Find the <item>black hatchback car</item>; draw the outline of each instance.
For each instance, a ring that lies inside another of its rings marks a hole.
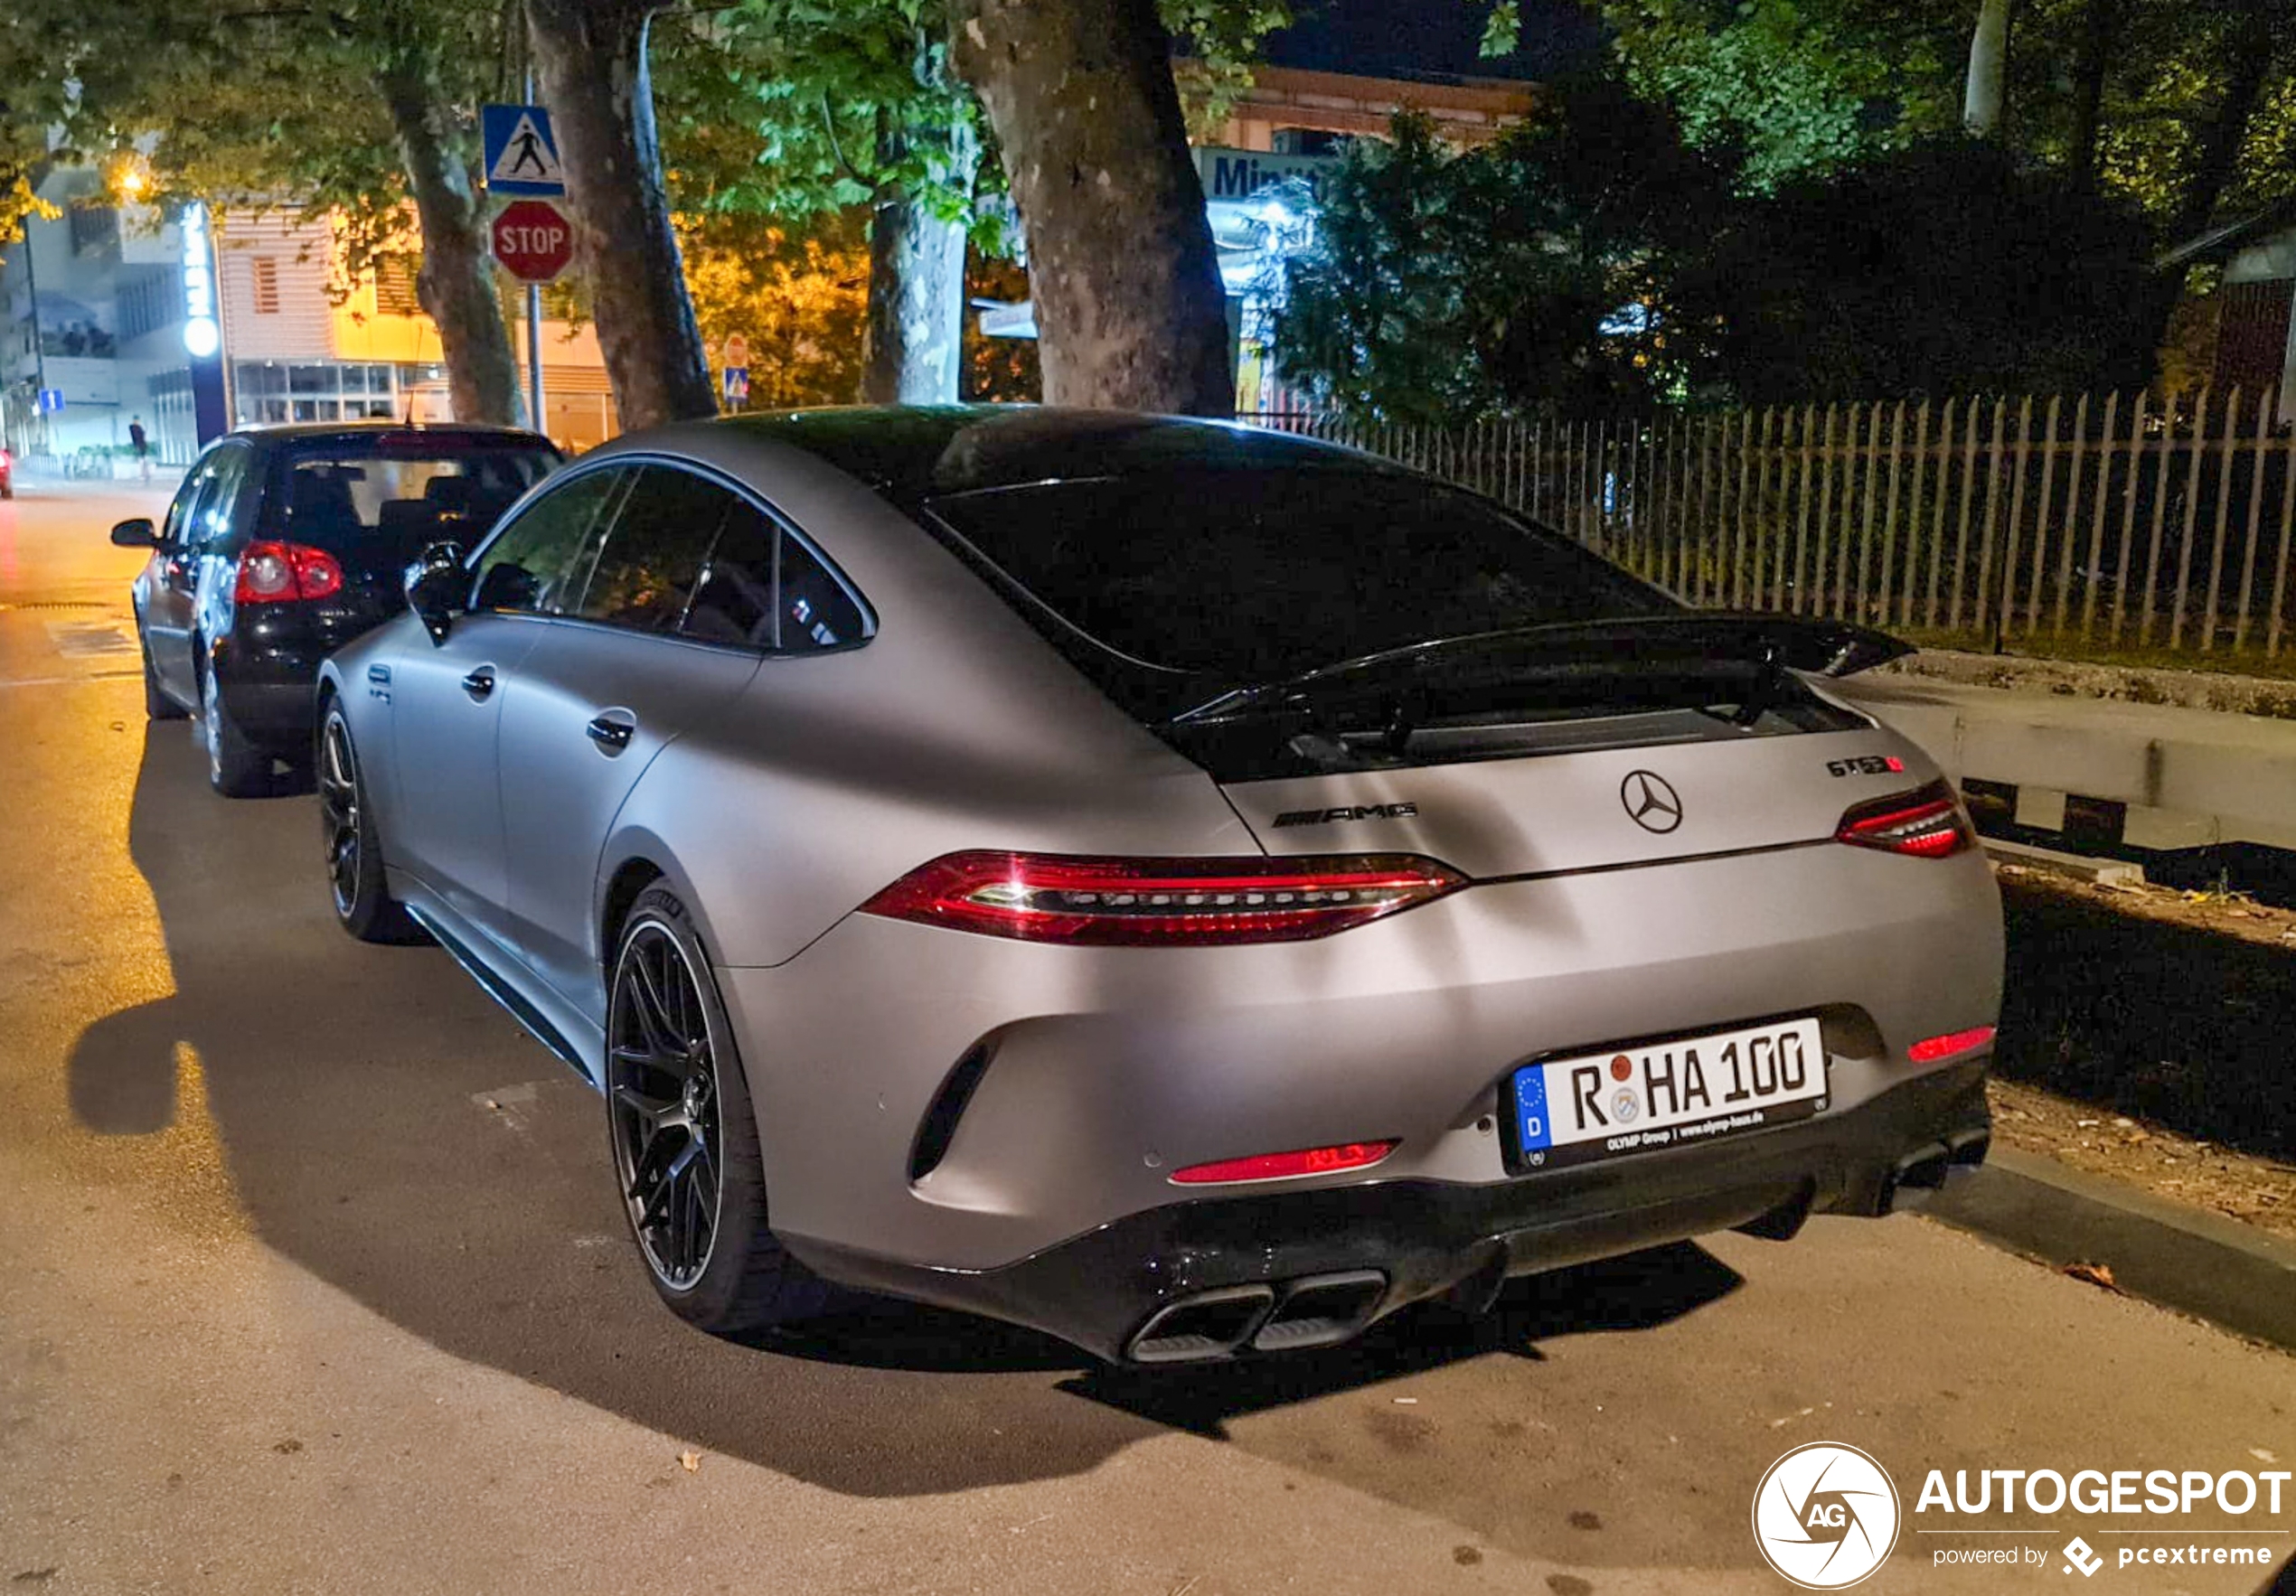
[[[300,767],[311,758],[313,691],[322,659],[405,608],[401,573],[432,541],[477,542],[505,509],[562,459],[546,437],[513,428],[383,424],[302,426],[240,431],[215,441],[196,461],[158,528],[142,518],[116,525],[112,543],[153,550],[132,588],[150,716],[159,719],[197,713],[213,787],[231,797],[268,791],[278,762]]]

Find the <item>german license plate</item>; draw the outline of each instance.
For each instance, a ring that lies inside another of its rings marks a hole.
[[[1633,1152],[1700,1143],[1811,1117],[1827,1107],[1827,1061],[1817,1020],[1806,1018],[1632,1047],[1521,1066],[1510,1078],[1515,1169],[1547,1169]]]

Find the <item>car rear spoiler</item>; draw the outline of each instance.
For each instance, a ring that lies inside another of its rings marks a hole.
[[[1615,682],[1623,679],[1768,679],[1784,671],[1840,679],[1913,652],[1913,645],[1876,630],[1848,622],[1773,615],[1688,611],[1538,626],[1435,640],[1334,663],[1288,679],[1230,690],[1173,718],[1175,724],[1213,720],[1315,703],[1535,682]]]

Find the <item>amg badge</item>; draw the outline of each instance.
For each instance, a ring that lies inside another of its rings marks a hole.
[[[1407,802],[1284,812],[1276,816],[1274,824],[1279,828],[1377,819],[1400,819],[1416,816],[1416,803]]]

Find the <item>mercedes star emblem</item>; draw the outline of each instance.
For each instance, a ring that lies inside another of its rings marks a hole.
[[[1683,811],[1680,800],[1670,784],[1653,773],[1640,769],[1632,772],[1624,778],[1621,791],[1622,801],[1631,819],[1648,831],[1663,834],[1676,830],[1681,822]]]

